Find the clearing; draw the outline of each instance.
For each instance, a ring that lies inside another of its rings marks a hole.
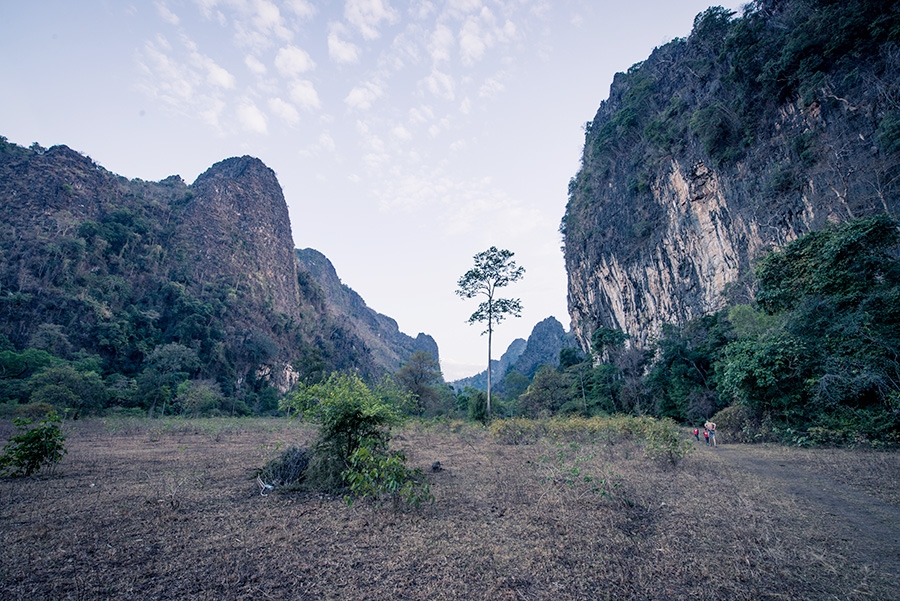
[[[541,440],[531,445],[503,445],[482,429],[468,424],[410,425],[396,434],[395,445],[404,449],[412,465],[425,468],[436,503],[408,512],[357,504],[348,508],[341,499],[301,493],[259,495],[252,472],[291,444],[307,444],[314,431],[301,423],[260,420],[89,420],[66,424],[69,453],[53,473],[19,480],[0,480],[0,599],[61,599],[302,599],[632,600],[897,599],[900,517],[900,453],[737,445],[707,448],[702,443],[675,469],[648,459],[637,440]],[[9,423],[0,421],[0,441],[13,431]],[[443,471],[430,472],[433,461],[441,461]]]

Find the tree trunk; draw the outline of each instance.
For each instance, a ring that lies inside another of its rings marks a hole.
[[[491,354],[491,347],[492,329],[489,325],[488,330],[488,356],[487,379],[487,390],[486,413],[486,419],[490,420],[491,414],[491,389],[492,377]]]

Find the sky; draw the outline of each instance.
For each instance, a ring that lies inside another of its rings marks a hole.
[[[558,228],[565,210],[568,183],[580,166],[585,127],[608,94],[613,75],[646,58],[655,47],[689,34],[695,16],[711,4],[706,0],[235,0],[0,0],[0,135],[21,146],[66,144],[116,174],[155,182],[176,173],[189,183],[215,163],[231,156],[255,155],[276,172],[288,205],[295,247],[317,249],[331,260],[343,283],[359,293],[371,308],[395,319],[404,334],[431,334],[439,346],[442,372],[448,381],[479,373],[488,364],[483,324],[467,324],[479,301],[455,295],[458,279],[473,266],[474,255],[492,246],[512,251],[526,276],[500,292],[523,302],[522,317],[505,319],[494,332],[492,355],[496,360],[515,338],[527,338],[535,324],[552,315],[569,330],[566,275]],[[738,2],[717,3],[736,10]]]

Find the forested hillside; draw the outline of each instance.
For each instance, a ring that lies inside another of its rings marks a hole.
[[[159,182],[133,181],[110,173],[85,156],[64,146],[25,148],[0,140],[0,402],[42,402],[92,411],[105,406],[138,407],[152,410],[177,404],[181,412],[262,412],[275,409],[277,396],[298,380],[314,381],[335,370],[352,369],[371,379],[398,368],[413,352],[403,348],[389,365],[377,358],[354,326],[330,309],[326,289],[296,259],[286,204],[274,172],[254,157],[231,158],[214,165],[189,186],[176,175]]]

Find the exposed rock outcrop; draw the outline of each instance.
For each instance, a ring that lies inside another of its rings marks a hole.
[[[299,315],[299,298],[291,228],[286,202],[274,172],[256,157],[244,156],[227,159],[215,164],[197,178],[191,187],[193,195],[185,207],[178,232],[185,247],[193,253],[190,262],[194,269],[190,286],[200,287],[224,273],[240,277],[232,285],[245,292],[259,305],[267,304],[275,311],[296,319]]]
[[[608,96],[587,126],[582,166],[570,184],[570,196],[562,226],[568,281],[568,300],[573,329],[583,349],[589,348],[591,333],[600,326],[625,330],[637,346],[647,345],[666,323],[678,324],[722,308],[729,302],[752,299],[748,278],[755,258],[825,224],[880,212],[898,215],[900,171],[900,52],[896,46],[898,32],[874,27],[873,22],[900,23],[896,4],[885,13],[881,4],[864,0],[843,5],[797,0],[779,2],[762,0],[748,6],[746,15],[734,19],[723,9],[711,9],[698,17],[692,35],[657,48],[647,60],[616,76]]]

